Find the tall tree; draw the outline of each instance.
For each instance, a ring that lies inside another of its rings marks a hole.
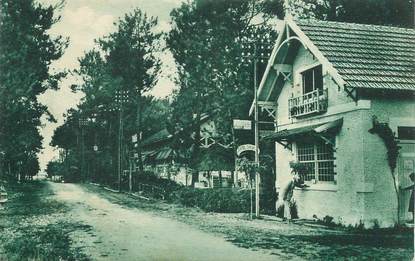
[[[136,10],[134,15],[128,14],[124,20],[119,20],[120,28],[114,33],[97,41],[95,49],[86,52],[79,60],[80,67],[75,71],[82,79],[82,84],[72,86],[73,91],[85,94],[77,109],[68,112],[65,123],[55,131],[52,142],[52,146],[57,146],[65,149],[69,145],[69,160],[77,159],[77,164],[80,170],[86,156],[86,169],[100,168],[99,175],[92,177],[95,181],[102,182],[112,185],[117,181],[117,170],[118,154],[116,149],[119,126],[118,104],[114,100],[117,90],[130,90],[130,102],[123,104],[123,140],[127,141],[131,135],[137,133],[137,112],[139,112],[141,130],[144,137],[162,128],[168,113],[168,101],[155,99],[148,95],[142,95],[153,87],[156,82],[159,69],[159,63],[156,54],[159,34],[154,35],[154,39],[148,35],[155,25],[155,18],[145,18],[144,14],[139,15],[140,11]],[[126,145],[121,153],[123,162],[126,163],[126,155],[131,151],[133,147]],[[139,19],[149,19],[153,21],[151,26]],[[73,141],[68,142],[64,135],[78,141],[75,145]],[[148,41],[153,41],[153,49],[147,49]],[[135,39],[126,40],[129,34],[134,34]],[[81,118],[86,123],[81,127],[78,123]],[[136,21],[135,25],[131,20],[133,16],[142,22]],[[96,161],[95,166],[89,166],[91,161]],[[135,97],[140,86],[139,98]],[[119,66],[127,68],[119,70]],[[99,150],[93,151],[94,146]],[[131,28],[136,26],[140,28]]]
[[[54,121],[52,115],[48,112],[47,107],[40,104],[37,97],[48,89],[57,89],[59,80],[64,76],[65,72],[51,73],[50,68],[51,62],[60,58],[69,41],[60,37],[51,37],[47,31],[61,18],[54,13],[60,6],[51,6],[45,7],[33,0],[0,0],[0,127],[0,152],[3,156],[0,160],[0,171],[2,171],[6,162],[8,170],[15,173],[22,172],[23,176],[36,174],[38,168],[37,155],[40,151],[42,138],[39,132],[41,125],[41,117],[45,114],[50,121]]]
[[[143,95],[154,87],[157,82],[161,64],[158,54],[161,49],[160,43],[162,34],[154,31],[158,23],[157,18],[149,17],[139,9],[136,9],[130,13],[126,14],[123,18],[118,21],[118,27],[116,31],[99,40],[100,46],[105,53],[105,57],[111,70],[113,76],[119,78],[121,82],[121,89],[128,90],[132,97],[130,97],[136,105],[136,129],[137,133],[141,133],[143,129],[142,123],[143,119],[143,103],[142,99]],[[141,158],[141,143],[138,147],[139,163],[139,168],[142,173],[143,165]]]
[[[242,55],[242,43],[237,41],[244,36],[253,40],[249,33],[254,29],[260,29],[264,32],[272,32],[269,26],[270,20],[270,14],[282,14],[282,1],[220,1],[198,0],[182,4],[179,8],[172,10],[173,28],[168,35],[167,43],[174,56],[178,69],[177,83],[181,88],[176,92],[173,104],[173,121],[177,123],[176,128],[183,137],[179,137],[177,144],[185,149],[191,147],[192,149],[189,156],[190,166],[194,169],[193,182],[197,181],[198,171],[199,148],[200,120],[202,114],[207,113],[218,125],[218,138],[220,137],[222,143],[230,144],[232,140],[232,118],[245,118],[252,98],[253,91],[253,80],[252,69],[241,61]],[[194,135],[185,134],[186,130]]]

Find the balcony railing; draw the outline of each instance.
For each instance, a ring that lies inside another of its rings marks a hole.
[[[319,89],[312,92],[307,93],[301,96],[297,97],[290,98],[288,102],[289,108],[289,118],[295,117],[299,117],[316,113],[321,113],[327,111],[327,103],[328,99],[327,90],[319,90]]]

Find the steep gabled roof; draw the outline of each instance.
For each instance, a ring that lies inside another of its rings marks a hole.
[[[167,129],[162,129],[162,130],[152,135],[146,139],[142,141],[142,146],[146,146],[151,145],[158,142],[167,140],[171,138],[172,136]]]
[[[334,67],[345,81],[347,87],[358,88],[385,89],[408,90],[415,90],[415,30],[395,27],[368,25],[350,23],[332,22],[313,20],[301,20],[295,22],[296,24]]]

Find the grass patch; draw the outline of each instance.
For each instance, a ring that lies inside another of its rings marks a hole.
[[[53,193],[46,182],[34,181],[20,184],[7,184],[6,190],[9,196],[9,200],[5,206],[5,209],[0,211],[0,218],[1,222],[0,231],[0,260],[52,260],[88,260],[87,256],[83,254],[81,250],[71,248],[71,241],[69,233],[76,230],[85,229],[84,225],[60,220],[58,214],[66,212],[68,210],[67,206],[62,203],[50,198]],[[52,218],[51,215],[57,215]]]
[[[18,184],[8,184],[7,189],[9,196],[9,200],[5,206],[6,210],[0,213],[0,217],[5,216],[11,216],[14,218],[23,218],[32,216],[43,215],[47,215],[60,212],[63,212],[67,210],[64,204],[56,201],[48,199],[47,197],[53,195],[53,193],[48,187],[47,183],[36,181],[26,183]]]
[[[45,226],[27,227],[18,230],[17,232],[18,236],[6,243],[4,247],[6,254],[8,260],[46,260],[50,261],[67,260],[89,260],[81,251],[71,249],[71,240],[69,236],[69,233],[77,229],[77,224],[59,222],[61,223],[49,224]]]

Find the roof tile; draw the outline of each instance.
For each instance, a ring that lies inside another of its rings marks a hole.
[[[301,29],[334,66],[346,82],[349,87],[361,88],[415,90],[415,30],[395,27],[335,22],[320,21],[314,20],[301,20],[296,22]]]

